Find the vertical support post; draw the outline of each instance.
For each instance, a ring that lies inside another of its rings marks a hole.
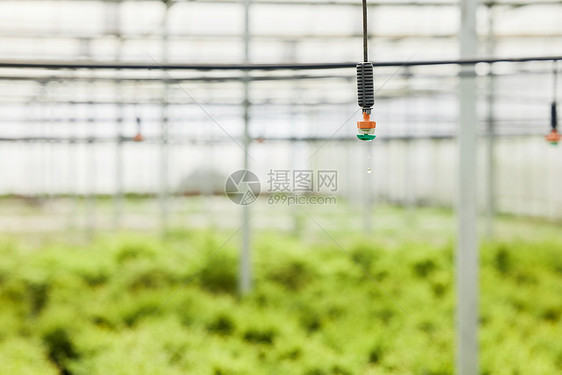
[[[491,64],[488,78],[487,97],[487,128],[486,147],[487,149],[486,156],[486,236],[490,241],[494,235],[494,220],[496,208],[495,205],[495,184],[496,186],[495,175],[496,171],[494,153],[495,155],[495,149],[494,108],[494,94],[495,84],[492,66]],[[494,3],[488,4],[488,26],[487,53],[489,57],[493,57],[495,51],[494,28]]]
[[[121,85],[118,81],[116,90],[118,99],[117,117],[116,126],[117,124],[116,132],[117,140],[116,144],[115,165],[115,186],[114,209],[114,229],[120,229],[122,220],[124,201],[123,177],[124,172],[123,163],[123,141],[124,137],[123,130],[123,124],[124,120],[123,115],[122,92]]]
[[[300,208],[298,204],[297,204],[290,207],[293,226],[292,231],[293,235],[298,238],[301,234],[301,219]],[[291,147],[289,159],[289,164],[292,171],[299,169],[298,160],[299,151],[301,150],[301,145],[295,142],[291,142]],[[289,116],[289,120],[291,124],[291,135],[295,136],[294,135],[296,121],[295,117],[295,112],[291,109]],[[297,88],[295,85],[292,98],[296,98],[298,94]],[[292,104],[291,108],[295,105],[293,101]],[[295,61],[293,58],[291,61]]]
[[[291,125],[290,130],[292,136],[296,136],[297,126],[297,116],[294,107],[298,102],[297,98],[299,97],[300,87],[297,80],[292,89],[291,101],[290,102],[291,108],[289,116],[289,120]],[[302,234],[302,227],[303,223],[300,205],[296,204],[290,207],[293,225],[292,231],[294,236],[298,239]],[[290,159],[290,168],[294,171],[302,167],[298,164],[299,158],[304,150],[304,144],[300,142],[291,142]],[[297,40],[292,40],[287,43],[287,50],[286,57],[288,61],[297,61]],[[313,124],[313,121],[309,121],[308,124]]]
[[[242,205],[242,224],[246,223],[243,228],[242,250],[240,255],[239,294],[244,295],[251,291],[252,285],[251,244],[251,228],[249,224],[250,210],[249,205]],[[243,141],[244,151],[244,169],[248,170],[250,165],[249,154],[249,148],[251,142],[249,132],[250,113],[249,92],[249,82],[248,73],[245,71],[243,84],[244,96],[243,108],[244,126]],[[250,8],[251,0],[244,0],[244,32],[243,36],[244,52],[244,62],[249,63],[250,39]]]
[[[419,107],[417,106],[409,106],[404,102],[406,108],[404,109],[407,133],[404,144],[405,148],[404,152],[405,158],[405,173],[404,177],[405,187],[405,203],[408,213],[407,219],[413,221],[417,203],[416,178],[416,170],[414,162],[416,160],[415,155],[416,150],[415,139],[413,135],[415,133],[412,124],[415,124],[415,119],[412,115],[411,109]],[[411,69],[407,67],[405,69],[408,94],[412,91]]]
[[[460,121],[458,135],[458,185],[457,208],[458,231],[456,264],[457,292],[457,345],[456,374],[461,375],[478,375],[478,340],[477,329],[478,307],[478,251],[476,227],[477,212],[476,191],[476,151],[477,129],[476,102],[476,84],[473,65],[461,67],[459,101],[460,99]],[[477,0],[461,0],[460,50],[461,58],[476,58],[477,50],[476,19]]]
[[[37,194],[38,202],[44,205],[47,201],[48,182],[47,181],[47,169],[48,165],[46,156],[47,152],[47,142],[39,142],[37,146],[37,153],[39,157],[40,172],[37,185]],[[47,88],[48,80],[41,82],[41,87],[39,97],[40,104],[38,110],[38,115],[37,134],[45,138],[47,137],[46,131],[47,115]]]
[[[68,195],[72,198],[71,207],[69,208],[68,223],[67,227],[71,230],[76,229],[76,217],[78,213],[79,199],[79,194],[78,171],[79,167],[77,154],[79,153],[79,148],[76,141],[78,130],[78,122],[75,114],[76,112],[75,108],[76,108],[74,101],[69,101],[69,111],[68,109],[70,127],[69,134],[70,140],[68,143],[68,158],[67,156],[68,164],[68,180],[70,183],[68,187]]]
[[[86,230],[86,235],[90,240],[94,237],[96,226],[96,169],[97,165],[96,160],[96,133],[95,129],[96,105],[96,90],[94,78],[96,73],[92,69],[90,74],[93,79],[86,84],[87,94],[89,98],[88,103],[88,117],[86,123],[90,134],[87,145],[87,150],[90,156],[89,165],[86,169],[87,173],[87,189]],[[82,39],[82,55],[89,59],[92,57],[92,52],[91,39]]]
[[[415,169],[413,165],[413,140],[409,134],[404,141],[404,156],[405,160],[404,164],[405,166],[404,171],[405,206],[408,211],[409,219],[412,220],[415,212],[416,199],[415,182],[416,184],[415,175]],[[411,134],[411,131],[408,132]]]
[[[90,95],[93,95],[89,102],[89,113],[87,121],[87,124],[90,129],[90,137],[88,141],[90,154],[89,167],[87,168],[88,178],[87,221],[87,238],[92,239],[94,235],[96,226],[96,169],[97,165],[96,160],[96,143],[95,136],[96,138],[95,125],[95,90],[91,90]]]
[[[55,162],[56,164],[55,153],[56,146],[52,141],[46,142],[46,153],[45,157],[46,165],[46,193],[47,210],[53,210],[52,206],[55,199],[55,191],[56,189],[54,181],[58,181],[55,174],[56,169]],[[54,113],[55,93],[51,96],[49,92],[49,84],[46,85],[47,90],[45,98],[46,99],[45,128],[45,136],[48,138],[52,138],[54,134]],[[49,81],[54,86],[56,85],[57,81]]]
[[[43,204],[47,202],[48,194],[48,161],[47,154],[48,142],[42,142],[39,146],[39,152],[41,159],[40,163],[41,167],[40,183],[37,194],[39,202]],[[39,132],[45,137],[47,137],[47,110],[48,80],[46,80],[41,83],[40,95],[39,124]]]
[[[161,225],[161,231],[162,237],[166,237],[168,226],[168,165],[169,161],[168,146],[169,129],[167,109],[167,101],[168,85],[166,79],[163,83],[163,89],[161,105],[161,128],[160,151],[160,177],[159,198]],[[165,9],[162,22],[162,55],[161,59],[164,64],[168,61],[168,29],[167,25],[169,12],[170,2],[164,0]]]
[[[116,128],[115,172],[115,185],[114,208],[114,229],[120,229],[123,210],[123,177],[124,170],[123,167],[123,140],[124,136],[123,131],[124,114],[123,101],[123,90],[121,82],[118,77],[115,84],[115,90],[117,107]],[[120,23],[120,2],[108,3],[110,13],[108,18],[112,24],[109,25],[110,31],[114,33],[117,39],[116,61],[120,62],[121,58],[122,39]]]

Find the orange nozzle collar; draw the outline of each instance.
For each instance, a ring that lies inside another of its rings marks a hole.
[[[560,134],[558,133],[556,129],[554,129],[544,138],[549,142],[555,144],[559,142],[560,142],[561,138],[562,138]]]
[[[363,112],[363,120],[357,122],[357,128],[364,129],[374,129],[376,126],[376,122],[370,120],[370,114],[365,112]]]

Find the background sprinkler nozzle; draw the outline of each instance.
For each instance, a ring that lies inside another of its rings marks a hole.
[[[551,105],[551,131],[545,138],[547,141],[553,145],[557,145],[560,141],[562,137],[561,136],[558,132],[557,129],[557,108],[555,100]]]
[[[551,132],[544,138],[553,145],[557,145],[561,140],[561,136],[557,130],[558,121],[557,114],[557,88],[558,76],[557,63],[555,60],[553,67],[553,97],[551,105],[550,118]]]
[[[140,117],[138,117],[136,118],[137,126],[137,132],[133,139],[136,142],[141,142],[145,139],[144,138],[142,134],[142,123]]]
[[[552,130],[545,138],[549,143],[553,145],[557,145],[560,141],[562,137],[561,136],[557,131],[558,130]]]

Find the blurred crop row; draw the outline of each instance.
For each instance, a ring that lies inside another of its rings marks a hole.
[[[392,242],[362,241],[337,236],[348,256],[334,242],[318,237],[304,241],[263,232],[257,235],[255,246],[255,290],[244,299],[236,295],[237,269],[236,245],[221,246],[229,236],[228,232],[176,231],[164,242],[145,235],[131,234],[100,238],[86,247],[56,243],[36,248],[14,238],[3,238],[0,247],[0,374],[421,374],[451,374],[454,362],[454,321],[455,299],[452,243],[438,245],[430,240],[414,243],[395,237]],[[562,240],[537,236],[531,241],[505,241],[483,245],[481,261],[480,341],[482,350],[481,374],[552,374],[562,371],[562,309]]]

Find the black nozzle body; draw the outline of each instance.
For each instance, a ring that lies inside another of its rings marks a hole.
[[[552,102],[552,103],[550,106],[550,125],[554,131],[558,126],[558,115],[556,112],[556,102]]]
[[[369,110],[373,107],[374,103],[374,86],[373,67],[370,62],[363,62],[356,65],[357,73],[358,104],[364,110]]]

